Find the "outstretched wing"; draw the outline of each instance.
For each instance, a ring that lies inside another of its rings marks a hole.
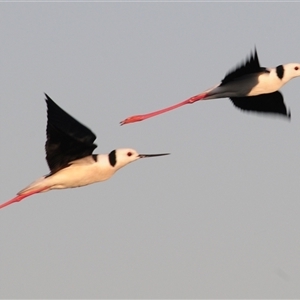
[[[227,83],[237,79],[243,76],[255,73],[261,73],[266,72],[264,73],[269,73],[269,71],[265,68],[260,66],[260,65],[256,49],[255,48],[254,53],[251,53],[249,58],[243,63],[234,69],[228,72],[224,78],[221,82],[220,86],[224,85]]]
[[[46,159],[52,174],[67,166],[71,161],[82,158],[91,154],[97,146],[94,142],[97,136],[89,129],[75,119],[58,106],[47,94],[45,94],[46,98],[47,108],[48,108],[47,113],[48,118],[46,131],[47,135],[47,140],[45,145],[46,155]]]
[[[254,111],[262,113],[268,113],[279,114],[288,118],[292,118],[291,117],[290,111],[287,110],[282,94],[278,90],[276,92],[254,96],[246,97],[230,98],[234,105],[239,108],[243,110],[250,111]]]

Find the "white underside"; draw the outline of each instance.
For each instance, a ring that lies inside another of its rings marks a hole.
[[[61,170],[54,174],[48,177],[44,177],[40,178],[22,190],[18,193],[19,195],[35,190],[46,188],[43,192],[48,191],[52,189],[62,189],[79,187],[106,180],[110,178],[114,174],[116,170],[109,165],[107,161],[106,155],[104,159],[100,154],[96,163],[91,156],[72,162],[70,166]]]

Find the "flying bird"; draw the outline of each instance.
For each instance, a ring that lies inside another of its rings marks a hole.
[[[142,115],[138,115],[132,116],[120,122],[121,125],[132,123],[144,120],[180,107],[186,104],[191,104],[201,100],[207,100],[221,98],[229,98],[235,106],[242,110],[263,113],[275,114],[290,118],[290,112],[285,106],[282,94],[278,91],[282,86],[295,77],[300,76],[300,64],[296,63],[291,63],[284,65],[279,65],[275,68],[269,68],[261,67],[259,61],[256,49],[254,51],[246,61],[234,69],[228,72],[222,81],[215,86],[201,93],[175,105],[150,113]]]
[[[108,154],[93,154],[94,149],[98,146],[94,143],[96,136],[93,132],[75,119],[62,109],[45,93],[48,111],[47,112],[48,119],[46,132],[47,134],[47,139],[45,147],[46,153],[46,160],[50,169],[50,173],[40,178],[20,191],[16,197],[0,205],[0,209],[15,202],[18,202],[31,195],[42,192],[46,192],[53,189],[62,189],[79,187],[106,180],[113,176],[116,171],[132,162],[142,158],[161,156],[167,155],[170,153],[154,154],[138,154],[136,150],[132,149],[117,149],[112,151]]]

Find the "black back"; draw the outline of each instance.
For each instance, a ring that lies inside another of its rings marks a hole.
[[[97,136],[89,129],[75,119],[58,106],[47,94],[45,94],[46,98],[47,108],[48,108],[47,113],[48,118],[46,131],[47,133],[47,140],[45,145],[46,155],[46,159],[52,174],[68,166],[71,161],[91,155],[97,145],[93,143]]]
[[[227,83],[237,79],[243,76],[255,73],[270,72],[265,68],[260,66],[260,65],[256,49],[254,51],[246,61],[234,69],[228,72],[224,78],[221,82],[220,86],[224,85]]]
[[[263,94],[255,96],[246,97],[230,98],[234,105],[239,108],[243,110],[250,111],[254,111],[264,113],[272,113],[279,114],[288,118],[292,118],[289,110],[288,112],[284,102],[282,94],[278,91],[268,94]]]

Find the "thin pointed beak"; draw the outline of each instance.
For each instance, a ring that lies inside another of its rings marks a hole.
[[[164,153],[160,154],[139,154],[138,157],[141,158],[155,157],[160,156],[170,155],[170,153]]]

